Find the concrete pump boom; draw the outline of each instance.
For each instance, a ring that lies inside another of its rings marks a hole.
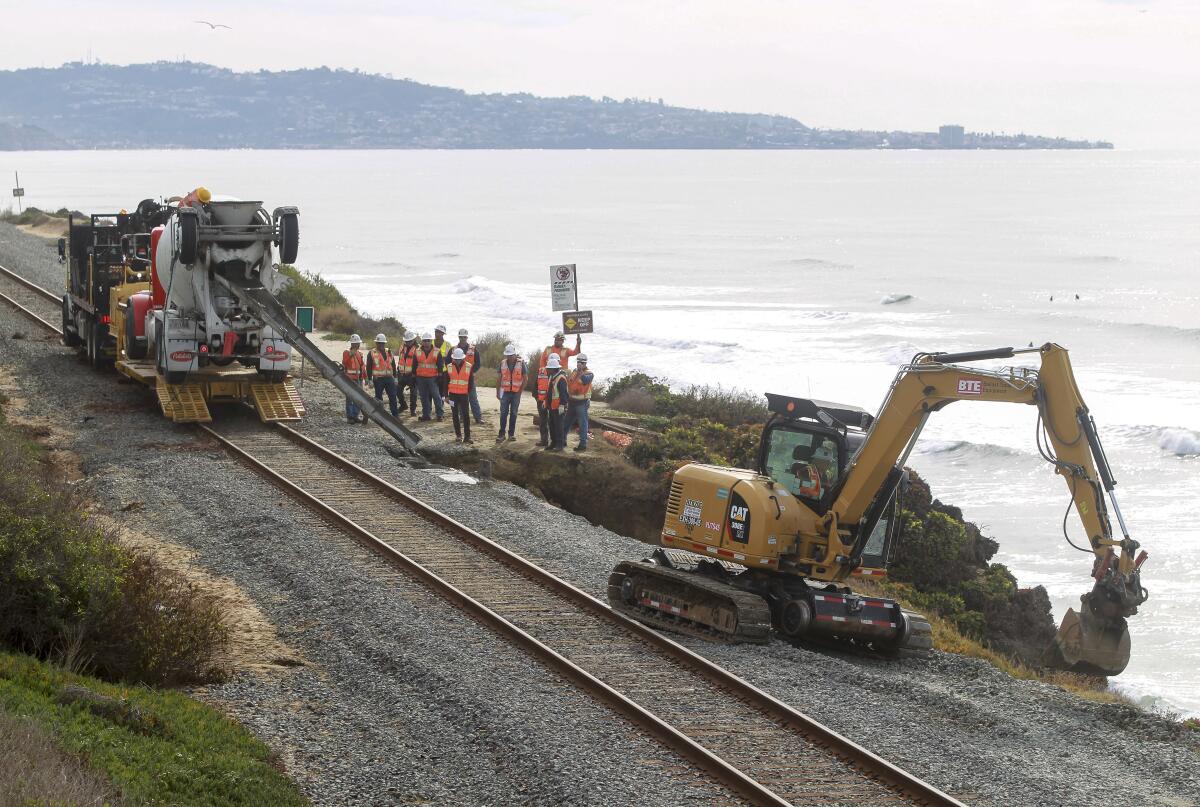
[[[338,364],[327,357],[319,348],[312,344],[271,293],[263,285],[245,286],[221,276],[218,281],[227,286],[257,316],[267,323],[286,341],[317,367],[318,371],[340,391],[352,400],[368,417],[411,451],[416,451],[416,446],[422,437],[404,426],[385,409],[382,403],[366,393],[360,385],[347,378]]]
[[[1066,349],[1049,342],[1040,348],[1018,349],[1009,348],[956,354],[919,354],[899,371],[863,445],[854,458],[826,516],[831,552],[843,560],[847,574],[856,566],[867,536],[860,523],[869,518],[874,500],[891,496],[894,467],[903,466],[930,414],[956,401],[990,401],[1035,405],[1040,421],[1037,434],[1040,453],[1067,482],[1073,506],[1085,529],[1093,556],[1093,588],[1081,597],[1081,612],[1068,609],[1052,646],[1047,649],[1047,663],[1077,671],[1113,675],[1124,669],[1130,653],[1126,621],[1149,596],[1140,583],[1140,566],[1148,556],[1128,534],[1114,492],[1115,483],[1089,413],[1076,384]],[[959,366],[958,362],[1014,357],[1018,353],[1040,353],[1041,369],[1007,368],[996,371]],[[839,541],[839,523],[842,530],[857,524],[856,537],[849,546]],[[1122,536],[1114,537],[1105,493],[1121,526]]]

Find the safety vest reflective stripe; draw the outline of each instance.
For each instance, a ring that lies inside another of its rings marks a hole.
[[[464,361],[460,367],[456,367],[453,362],[447,369],[449,378],[447,390],[449,394],[466,394],[469,392],[471,377],[471,365]]]
[[[557,410],[560,406],[561,401],[560,398],[559,381],[563,376],[562,371],[555,371],[548,379],[547,408],[553,410]]]
[[[500,386],[501,392],[520,392],[524,389],[525,381],[525,366],[523,361],[519,360],[514,365],[510,367],[507,361],[502,361],[500,367]]]
[[[577,369],[568,378],[568,390],[570,398],[574,400],[590,400],[591,390],[592,386],[591,382],[585,383],[579,380],[581,374]]]
[[[435,348],[431,348],[429,352],[418,350],[417,355],[416,376],[421,377],[436,377],[438,374],[438,361],[440,357],[439,351]]]
[[[346,376],[352,380],[361,380],[365,373],[365,363],[363,355],[360,351],[351,351],[347,350],[343,352],[342,363]]]
[[[374,377],[391,377],[393,373],[391,361],[391,355],[385,350],[376,349],[371,350],[372,361],[373,365],[372,369]]]

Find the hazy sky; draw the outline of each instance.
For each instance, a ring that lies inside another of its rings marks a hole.
[[[683,3],[648,0],[521,0],[491,3],[480,0],[360,0],[350,3],[311,0],[117,4],[98,2],[13,3],[0,0],[5,30],[0,69],[53,65],[91,57],[121,63],[183,58],[240,69],[312,66],[349,67],[474,91],[529,91],[537,94],[664,98],[669,103],[713,109],[783,113],[817,127],[932,129],[940,123],[958,122],[973,130],[1020,131],[1114,141],[1121,147],[1196,147],[1200,112],[1200,3],[1195,0],[695,0]],[[191,21],[204,18],[233,26],[233,30],[211,30]]]

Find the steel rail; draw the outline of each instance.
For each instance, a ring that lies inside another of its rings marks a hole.
[[[0,299],[7,303],[38,323],[61,337],[62,332],[58,327],[50,323],[6,294],[0,293]]]
[[[867,749],[664,635],[611,609],[607,604],[454,519],[325,446],[282,424],[274,424],[274,428],[293,443],[390,495],[412,510],[528,578],[534,580],[583,610],[598,616],[642,640],[723,690],[816,744],[836,758],[877,780],[918,804],[962,807],[962,803],[925,781],[885,760]],[[238,456],[248,456],[247,452],[237,449]],[[281,476],[272,470],[271,478]]]
[[[667,746],[673,749],[740,795],[757,804],[785,807],[790,803],[658,717],[531,635],[487,606],[379,538],[357,522],[294,483],[210,427],[198,423],[200,429],[221,443],[238,458],[296,498],[336,521],[368,547],[400,567],[493,630],[505,637],[587,692],[593,695]]]
[[[43,287],[38,285],[7,268],[0,266],[0,273],[24,286],[50,301],[61,305],[61,298]]]
[[[62,330],[57,326],[44,319],[38,314],[6,294],[0,292],[0,299],[7,303],[44,327],[62,337]],[[50,301],[61,304],[60,299],[42,287],[37,285],[4,267],[0,265],[0,275],[16,282]]]

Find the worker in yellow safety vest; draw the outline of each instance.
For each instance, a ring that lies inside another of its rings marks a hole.
[[[421,402],[422,413],[418,421],[429,421],[431,404],[436,408],[437,421],[443,420],[443,402],[440,387],[440,380],[444,372],[445,364],[442,354],[432,343],[432,334],[425,332],[414,359],[414,373]]]
[[[455,347],[450,354],[451,360],[445,369],[446,383],[446,395],[449,401],[457,442],[468,444],[473,442],[470,435],[471,417],[469,406],[469,394],[471,385],[472,365],[465,360],[465,352],[459,347]]]
[[[587,363],[587,355],[579,353],[576,358],[576,369],[567,376],[567,386],[569,398],[569,405],[565,419],[563,432],[565,440],[574,425],[578,424],[580,432],[580,440],[574,451],[581,452],[587,449],[589,423],[588,418],[590,406],[592,384],[594,376]]]
[[[444,362],[448,360],[448,355],[452,347],[449,342],[444,339],[447,332],[445,325],[438,325],[435,329],[432,345],[437,348]]]
[[[540,437],[539,446],[546,446],[548,442],[548,420],[544,415],[544,411],[540,402],[547,391],[549,373],[548,361],[550,356],[557,356],[559,360],[559,368],[565,370],[568,366],[568,358],[579,353],[581,348],[581,337],[577,335],[575,349],[569,349],[565,347],[565,334],[560,331],[554,334],[554,343],[543,350],[539,361],[537,390]]]
[[[365,385],[366,377],[365,360],[361,350],[362,338],[357,334],[351,334],[348,350],[343,350],[342,363],[343,372],[349,380],[361,386]],[[367,418],[351,398],[347,396],[345,406],[346,419],[349,423],[366,422]]]
[[[526,382],[527,372],[525,362],[519,355],[515,346],[510,343],[505,346],[498,372],[498,380],[496,393],[500,403],[500,425],[497,442],[505,440],[507,426],[507,437],[509,441],[515,441],[515,432],[518,409]]]

